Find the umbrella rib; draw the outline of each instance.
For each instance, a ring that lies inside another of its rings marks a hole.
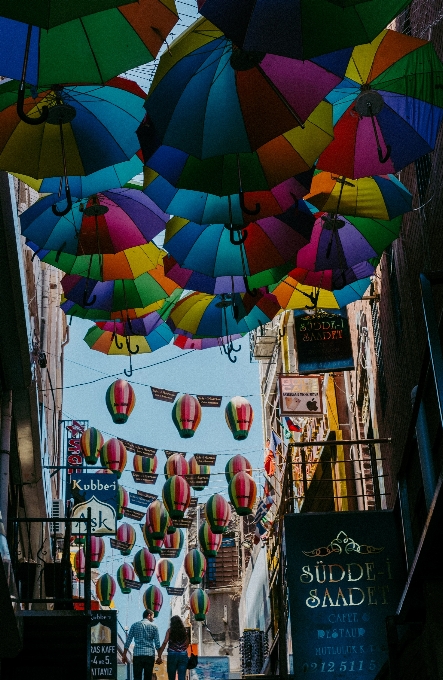
[[[98,73],[100,77],[101,82],[104,84],[104,79],[94,51],[92,47],[92,45],[90,41],[89,36],[83,22],[82,18],[79,19],[81,25],[90,49],[92,55],[97,68]]]

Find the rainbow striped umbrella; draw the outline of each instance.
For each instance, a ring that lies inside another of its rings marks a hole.
[[[191,350],[189,349],[202,350],[216,347],[220,348],[234,341],[242,338],[245,334],[240,334],[229,336],[225,336],[221,338],[190,338],[181,334],[176,334],[173,344],[183,350]]]
[[[346,286],[341,290],[336,290],[333,292],[313,286],[303,285],[289,275],[278,284],[272,288],[272,291],[281,305],[282,309],[313,309],[317,308],[332,309],[338,309],[358,300],[363,297],[371,282],[369,278],[362,279]]]
[[[112,356],[129,356],[135,354],[151,353],[169,344],[173,337],[173,334],[167,324],[163,322],[154,329],[150,334],[145,336],[135,335],[122,335],[110,331],[102,330],[100,322],[87,331],[84,340],[90,349]]]

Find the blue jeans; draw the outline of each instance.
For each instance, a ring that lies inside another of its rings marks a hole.
[[[167,666],[168,680],[175,680],[176,674],[178,672],[178,680],[185,680],[188,662],[188,655],[186,651],[184,652],[168,652],[167,661]]]

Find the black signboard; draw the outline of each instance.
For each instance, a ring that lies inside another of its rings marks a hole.
[[[125,584],[128,588],[136,590],[140,590],[142,586],[142,583],[138,581],[136,581],[129,579],[124,579]]]
[[[116,475],[93,475],[85,473],[71,474],[71,494],[74,504],[71,517],[78,520],[86,518],[90,508],[91,512],[91,530],[92,534],[109,535],[114,535],[116,531],[117,503],[117,495],[118,487]],[[82,521],[72,522],[72,534],[84,534],[86,526]]]
[[[90,664],[91,672],[91,680],[98,678],[109,678],[112,680],[117,680],[117,611],[104,611],[100,610],[91,612]]]
[[[206,395],[197,395],[197,398],[202,408],[203,407],[213,407],[220,408],[222,401],[222,396]]]
[[[129,499],[131,504],[137,505],[141,507],[148,507],[154,499],[148,499],[141,496],[137,493],[135,493],[129,492]]]
[[[198,501],[197,497],[191,497],[190,501],[189,508],[195,508],[197,506],[198,502]]]
[[[110,539],[110,542],[111,548],[116,549],[123,552],[128,550],[132,547],[128,543],[114,539]]]
[[[168,587],[166,589],[168,594],[174,596],[182,596],[183,594],[185,589],[184,588]]]
[[[318,310],[315,315],[309,315],[303,310],[294,311],[294,320],[297,354],[298,372],[302,374],[349,370],[354,370],[354,364],[348,318],[346,310]]]
[[[195,454],[194,457],[196,461],[199,465],[215,465],[217,456],[214,454]]]
[[[137,472],[133,471],[132,474],[135,483],[151,484],[155,484],[158,476],[158,474],[143,472]]]
[[[152,458],[156,455],[157,449],[134,443],[119,437],[119,440],[123,443],[127,450],[132,452],[138,455],[146,456],[147,457]]]
[[[174,402],[177,396],[178,392],[170,391],[162,388],[152,387],[151,385],[151,390],[153,398],[159,400],[169,402],[171,403]]]
[[[285,553],[291,557],[286,571],[291,619],[294,679],[323,680],[325,672],[331,678],[373,680],[388,658],[385,621],[387,616],[394,615],[402,592],[405,579],[403,556],[393,513],[389,511],[346,512],[287,515],[284,519]]]
[[[124,507],[123,510],[123,514],[125,517],[139,521],[144,517],[146,513],[144,512],[133,509],[132,508]]]
[[[177,451],[169,450],[164,450],[164,452],[167,458],[175,454],[179,454],[183,456],[184,457],[186,457],[186,452]]]
[[[180,551],[176,549],[170,548],[162,548],[160,554],[162,558],[174,558],[178,557]]]
[[[183,476],[191,487],[203,487],[208,485],[210,480],[210,474],[188,474]]]
[[[192,518],[184,517],[185,518],[177,519],[173,519],[172,523],[174,527],[181,528],[190,528],[192,524]]]

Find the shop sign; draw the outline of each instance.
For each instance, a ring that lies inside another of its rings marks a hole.
[[[89,508],[92,516],[91,533],[99,535],[114,535],[116,531],[117,507],[117,498],[118,484],[115,476],[101,475],[95,475],[84,473],[71,474],[71,481],[70,485],[71,497],[74,501],[72,515],[73,519],[87,518]],[[82,522],[72,522],[72,534],[86,534],[86,525]]]
[[[299,374],[314,373],[321,373],[348,370],[354,370],[354,363],[348,318],[346,310],[328,311],[319,311],[314,315],[308,315],[304,310],[294,311],[294,322],[296,345],[296,355]]]
[[[279,374],[279,381],[280,413],[284,416],[295,416],[306,415],[311,417],[323,415],[322,382],[320,376],[303,376],[292,374]]]
[[[104,611],[100,610],[91,612],[90,664],[91,673],[90,676],[91,680],[95,680],[95,678],[109,678],[112,680],[117,680],[117,611]]]

